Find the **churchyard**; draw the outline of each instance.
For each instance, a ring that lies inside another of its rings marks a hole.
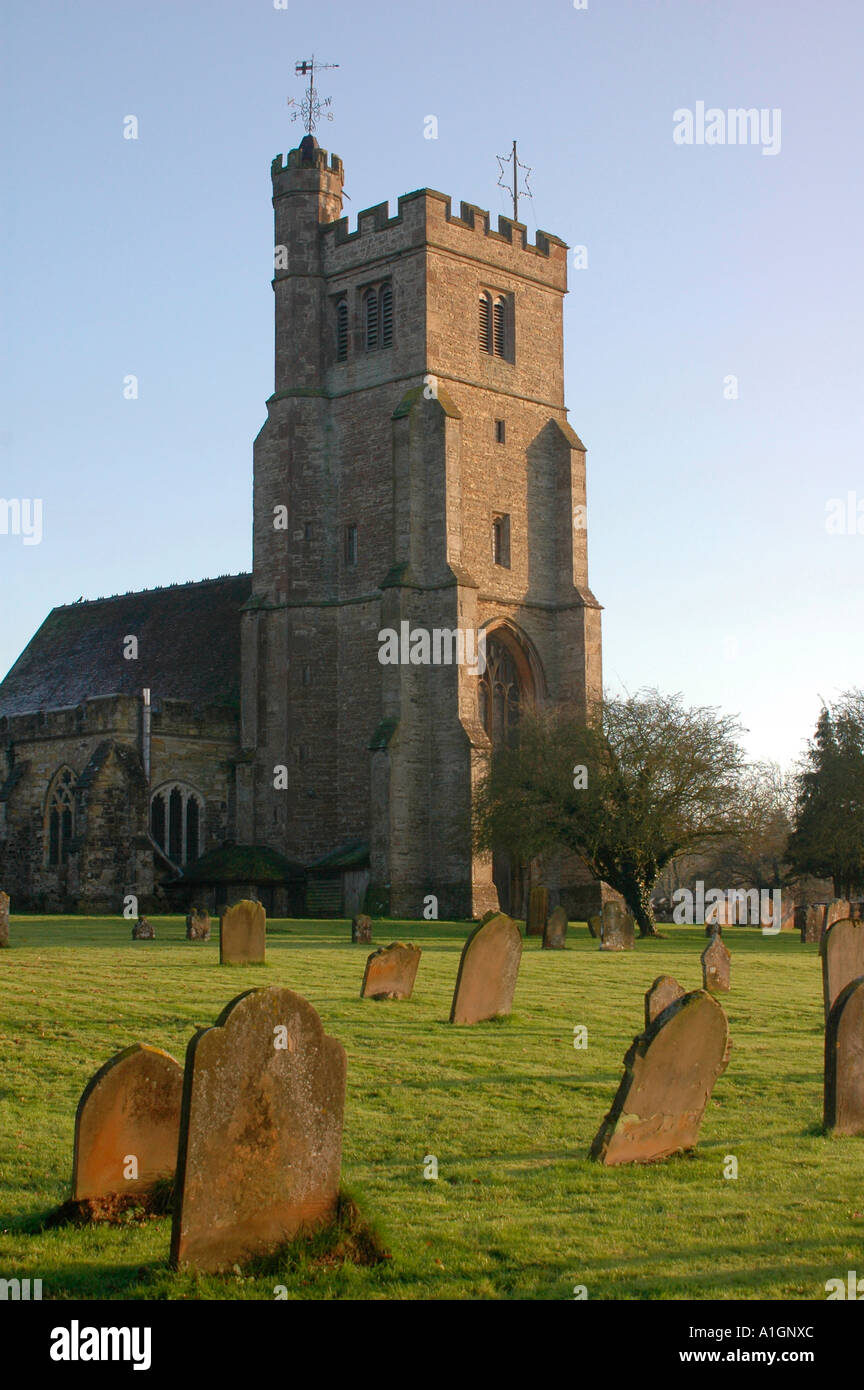
[[[208,940],[188,940],[182,917],[152,917],[156,938],[131,941],[129,921],[107,918],[14,916],[8,949],[0,959],[0,1277],[42,1279],[42,1299],[502,1298],[571,1300],[582,1289],[589,1299],[824,1299],[826,1282],[864,1268],[864,1139],[822,1134],[825,1004],[818,943],[802,943],[798,932],[767,936],[752,927],[724,926],[722,940],[731,955],[731,985],[705,1007],[728,1020],[731,1048],[724,1070],[720,1032],[712,1063],[718,1074],[693,1151],[657,1163],[605,1166],[588,1155],[622,1082],[624,1055],[645,1025],[645,993],[660,976],[673,976],[685,993],[702,988],[705,927],[663,924],[661,939],[637,939],[632,949],[602,949],[585,924],[571,922],[564,949],[544,949],[540,936],[523,936],[511,1015],[467,1026],[449,1022],[460,958],[471,924],[372,921],[372,945],[351,942],[351,923],[274,920],[266,923],[266,964],[220,965],[219,921]],[[170,1267],[171,1216],[115,1224],[40,1228],[41,1219],[70,1198],[76,1106],[92,1075],[122,1049],[141,1043],[168,1053],[182,1066],[195,1028],[211,1027],[236,996],[263,985],[293,991],[309,1003],[347,1058],[341,1181],[389,1259],[344,1259],[313,1238],[220,1274]],[[422,948],[410,997],[394,998],[390,979],[377,998],[360,997],[370,951],[398,941]],[[859,1033],[860,990],[847,1026]]]

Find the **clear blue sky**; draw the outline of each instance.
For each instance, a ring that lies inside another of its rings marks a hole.
[[[591,586],[605,607],[605,676],[611,690],[653,685],[741,715],[751,752],[787,763],[798,755],[823,698],[863,681],[864,535],[826,533],[826,503],[853,490],[864,501],[862,458],[862,12],[860,0],[711,0],[593,0],[581,11],[568,0],[440,0],[433,5],[323,0],[276,9],[271,0],[7,1],[3,8],[3,289],[8,338],[1,371],[0,496],[44,500],[42,544],[0,534],[0,672],[9,667],[54,604],[246,569],[251,561],[251,445],[272,386],[272,221],[269,160],[298,143],[285,98],[301,93],[293,62],[312,53],[342,65],[320,81],[336,116],[318,138],[344,159],[350,213],[425,185],[493,210],[508,210],[495,159],[515,137],[533,170],[525,220],[588,249],[588,269],[572,272],[565,318],[569,418],[588,446]],[[673,111],[705,106],[781,109],[781,150],[772,157],[756,146],[675,144]],[[139,377],[139,400],[123,399],[125,375]],[[123,139],[125,116],[139,118],[139,140]],[[439,139],[423,139],[426,115],[438,116]],[[724,399],[724,378],[738,377],[738,400]]]

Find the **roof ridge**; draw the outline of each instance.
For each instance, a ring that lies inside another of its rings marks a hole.
[[[180,581],[158,586],[88,599],[81,598],[77,601],[56,605],[52,612],[56,612],[99,603],[107,603],[127,598],[174,591],[184,588],[201,587],[208,584],[213,584],[232,579],[251,578],[251,571],[243,571],[232,574],[225,574],[200,580]]]

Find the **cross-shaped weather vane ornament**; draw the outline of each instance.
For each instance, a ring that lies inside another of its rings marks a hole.
[[[320,99],[314,83],[315,74],[321,70],[338,68],[339,64],[315,62],[314,53],[310,60],[301,60],[295,63],[295,74],[304,77],[308,74],[309,80],[308,89],[300,102],[292,98],[288,98],[287,104],[295,108],[291,117],[292,121],[302,118],[307,134],[312,134],[321,119],[333,120],[333,114],[325,109],[331,105],[331,98]]]
[[[528,185],[528,177],[532,171],[530,167],[523,164],[517,159],[517,143],[514,139],[512,146],[512,152],[507,156],[496,156],[499,166],[500,175],[498,185],[510,193],[513,201],[513,220],[518,221],[518,208],[520,196],[534,197]],[[518,173],[520,169],[524,171],[523,188],[519,189]],[[503,182],[505,175],[505,166],[508,166],[507,178],[510,180],[509,166],[512,165],[512,181]]]

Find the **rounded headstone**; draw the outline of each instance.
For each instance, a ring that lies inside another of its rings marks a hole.
[[[165,1051],[138,1043],[116,1054],[96,1072],[85,1088],[78,1105],[75,1124],[72,1195],[75,1200],[148,1191],[159,1180],[173,1176],[176,1165],[183,1077],[179,1063]]]

